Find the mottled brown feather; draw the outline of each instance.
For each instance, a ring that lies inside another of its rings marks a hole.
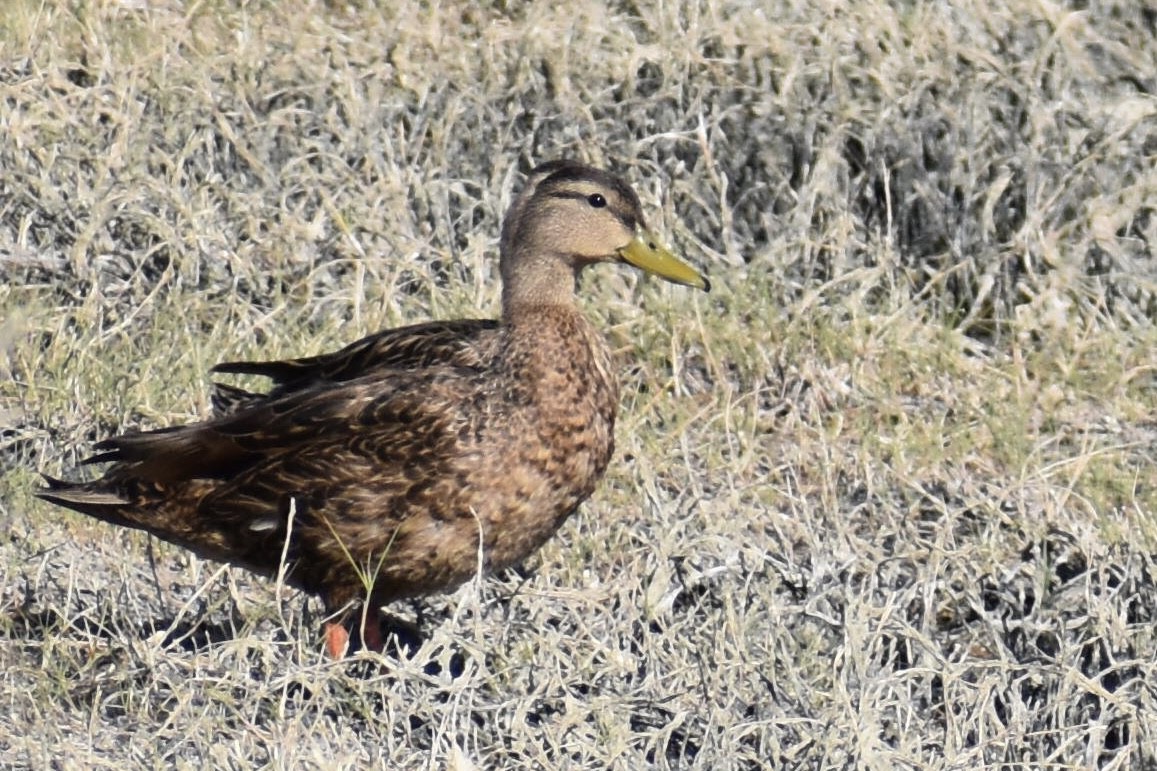
[[[210,370],[214,373],[244,374],[264,376],[273,381],[274,387],[269,394],[256,394],[223,384],[214,384],[215,413],[221,415],[270,397],[281,396],[320,382],[338,383],[357,378],[372,370],[383,369],[416,369],[438,364],[454,364],[466,367],[480,367],[487,361],[489,347],[497,337],[498,322],[487,318],[423,323],[382,331],[359,340],[337,351],[317,356],[279,361],[220,363]]]

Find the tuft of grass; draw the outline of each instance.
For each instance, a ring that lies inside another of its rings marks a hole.
[[[965,768],[1017,765],[1115,769],[1157,764],[1155,547],[1157,543],[1154,217],[1157,61],[1152,14],[1139,3],[1103,2],[1086,9],[988,0],[948,4],[729,2],[540,5],[170,2],[12,0],[0,8],[0,524],[0,754],[14,767],[188,766],[330,768]],[[115,432],[194,420],[207,411],[207,369],[220,360],[306,355],[332,349],[379,328],[426,319],[495,315],[498,223],[529,164],[565,155],[611,166],[636,183],[656,228],[711,275],[715,291],[703,297],[610,267],[583,277],[584,308],[611,339],[624,383],[616,459],[598,493],[522,571],[394,611],[424,630],[385,656],[327,662],[316,637],[321,608],[275,585],[49,507],[32,498],[39,472],[71,475],[94,441]]]

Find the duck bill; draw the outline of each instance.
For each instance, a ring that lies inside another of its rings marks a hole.
[[[640,231],[630,243],[618,250],[619,256],[626,262],[648,273],[653,274],[668,281],[709,291],[710,283],[706,278],[693,268],[675,257],[672,253],[662,246],[660,241],[649,231]]]

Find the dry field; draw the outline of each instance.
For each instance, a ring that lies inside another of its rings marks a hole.
[[[1157,769],[1157,11],[1151,2],[930,1],[578,3],[373,3],[194,0],[5,0],[0,8],[0,766],[16,768]],[[629,177],[677,251],[709,272],[716,290],[703,296],[607,266],[585,277],[584,306],[613,340],[625,384],[616,460],[595,498],[523,569],[392,611],[417,626],[385,654],[326,661],[317,631],[321,606],[291,591],[35,501],[38,471],[75,476],[93,441],[117,431],[192,420],[208,411],[208,368],[220,360],[313,354],[400,322],[496,314],[498,223],[528,164],[562,155],[608,165]]]

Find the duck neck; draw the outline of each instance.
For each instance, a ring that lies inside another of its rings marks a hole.
[[[603,336],[580,311],[574,300],[574,271],[568,270],[558,276],[556,285],[535,283],[525,285],[526,291],[507,292],[504,296],[503,322],[503,350],[498,359],[512,376],[507,385],[511,400],[526,405],[545,405],[548,413],[550,404],[568,404],[567,416],[547,414],[543,419],[553,424],[570,421],[575,415],[591,417],[608,432],[599,442],[605,441],[608,455],[618,399],[618,383],[612,367],[610,351]]]
[[[536,308],[550,307],[569,309],[575,309],[575,291],[577,272],[565,259],[556,255],[520,255],[509,263],[518,265],[517,270],[508,269],[508,263],[504,261],[502,273],[503,283],[502,305],[504,321],[511,322]]]

